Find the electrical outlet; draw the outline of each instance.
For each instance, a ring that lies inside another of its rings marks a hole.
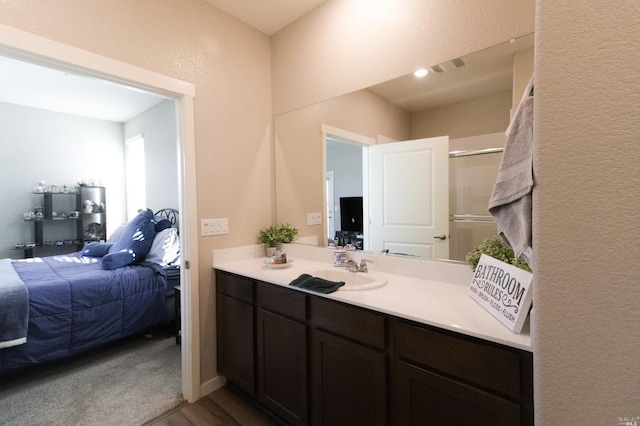
[[[307,216],[307,225],[318,225],[322,223],[321,218],[321,213],[308,213]]]
[[[201,219],[201,236],[221,235],[229,233],[228,224],[228,218],[222,218],[218,219]]]

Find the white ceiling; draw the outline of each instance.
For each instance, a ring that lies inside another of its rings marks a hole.
[[[327,0],[205,0],[220,9],[268,35],[273,34],[326,1]]]
[[[116,122],[125,122],[165,99],[164,97],[102,80],[73,74],[5,57],[0,56],[0,102],[15,104]]]

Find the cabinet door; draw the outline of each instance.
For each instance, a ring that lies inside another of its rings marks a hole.
[[[342,425],[387,425],[386,380],[386,356],[384,352],[360,345],[330,334],[315,329],[311,331],[312,397],[312,414],[313,424],[337,426]]]
[[[254,332],[253,309],[252,305],[222,294],[218,292],[217,297],[217,369],[231,381],[249,393],[254,395],[255,389],[254,362]]]
[[[297,322],[263,310],[258,308],[257,312],[258,378],[258,398],[266,407],[286,420],[288,424],[300,425],[307,424],[308,419],[307,408],[307,396],[306,327],[303,323]]]
[[[483,391],[406,363],[398,360],[395,364],[396,370],[396,385],[394,391],[394,424],[401,425],[440,425],[453,426],[457,425],[492,426],[515,426],[520,425],[520,409],[519,405]]]

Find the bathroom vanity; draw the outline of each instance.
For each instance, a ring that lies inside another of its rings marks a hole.
[[[528,332],[518,335],[507,330],[466,295],[466,287],[458,283],[439,283],[386,272],[389,282],[385,287],[363,291],[339,291],[326,295],[289,287],[288,283],[302,272],[307,272],[329,265],[313,261],[300,260],[287,269],[271,270],[259,258],[214,264],[217,296],[218,371],[253,397],[268,410],[290,424],[371,425],[399,425],[420,424],[533,425],[533,367]]]

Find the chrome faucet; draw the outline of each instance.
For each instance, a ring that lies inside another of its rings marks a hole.
[[[367,263],[370,260],[362,259],[359,266],[353,259],[348,259],[345,263],[345,265],[348,271],[353,272],[364,272],[364,273],[368,272]]]
[[[368,272],[367,262],[370,262],[370,260],[365,259],[361,259],[361,261],[359,267],[359,272]]]
[[[346,267],[348,271],[353,272],[357,272],[359,271],[358,264],[352,259],[347,259],[345,263],[345,267]]]

